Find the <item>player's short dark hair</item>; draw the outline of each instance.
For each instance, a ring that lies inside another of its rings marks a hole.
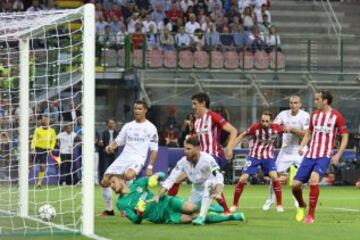
[[[197,93],[193,95],[192,96],[192,100],[196,100],[200,103],[206,102],[205,103],[206,108],[210,108],[210,98],[208,94],[203,92],[198,92],[200,93]]]
[[[273,115],[271,111],[267,110],[263,111],[261,114],[261,116],[266,115],[264,116],[269,116],[271,121],[272,119],[273,121]]]
[[[329,106],[330,105],[332,104],[333,97],[330,91],[326,90],[318,90],[317,93],[320,93],[322,97],[323,100],[326,99]]]
[[[109,124],[110,121],[114,121],[116,124],[117,120],[114,118],[116,117],[111,117],[107,119],[106,124]]]
[[[142,106],[146,109],[148,109],[148,107],[147,103],[143,100],[139,99],[140,100],[137,100],[133,103],[139,105],[144,105]]]
[[[200,146],[200,140],[197,138],[199,137],[193,136],[189,137],[185,140],[186,145],[187,144],[189,144],[197,147]]]

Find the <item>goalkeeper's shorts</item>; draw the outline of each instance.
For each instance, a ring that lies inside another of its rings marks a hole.
[[[170,198],[169,201],[167,208],[165,208],[164,219],[165,219],[165,223],[172,224],[181,224],[181,218],[183,214],[183,210],[184,200],[178,197],[172,196],[174,197],[168,197]]]

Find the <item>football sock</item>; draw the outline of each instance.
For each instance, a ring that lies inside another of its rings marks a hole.
[[[279,180],[275,180],[277,181],[273,181],[272,186],[273,184],[273,189],[275,193],[277,204],[278,205],[282,205],[282,197],[281,184]]]
[[[111,211],[113,210],[112,199],[112,191],[110,187],[106,187],[108,188],[102,188],[102,195],[104,200],[105,206],[105,210],[107,211]]]
[[[300,208],[305,208],[305,203],[303,199],[302,191],[302,187],[293,187],[292,190],[293,195],[297,201],[299,205]]]
[[[244,183],[240,181],[239,181],[236,186],[234,194],[233,204],[234,206],[238,206],[238,202],[245,186],[245,183]]]
[[[172,196],[176,196],[179,190],[180,184],[181,183],[174,183],[172,187],[168,190],[168,195]]]
[[[223,207],[224,212],[226,213],[230,212],[230,211],[227,204],[223,193],[222,192],[221,197],[220,199],[216,199],[218,203],[221,207]]]
[[[317,203],[319,195],[320,189],[319,190],[319,185],[310,185],[309,203],[309,210],[308,214],[315,218],[315,210]]]
[[[205,219],[205,223],[218,223],[226,221],[228,221],[232,220],[232,215],[215,214],[208,214]]]
[[[45,175],[45,171],[39,171],[38,174],[38,178],[37,185],[40,186],[42,185],[42,181]]]

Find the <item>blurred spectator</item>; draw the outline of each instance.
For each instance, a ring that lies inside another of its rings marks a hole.
[[[232,23],[229,24],[229,25],[231,32],[235,32],[238,28],[239,25],[243,25],[240,23],[240,18],[237,16],[236,16],[232,19]]]
[[[72,101],[71,101],[68,106],[67,109],[63,109],[61,110],[62,114],[63,121],[67,122],[71,122],[75,123],[76,119],[82,115],[80,107],[80,105],[75,106],[74,102]]]
[[[255,6],[255,11],[257,10],[261,10],[262,6],[268,7],[267,6],[267,0],[253,0],[254,8]]]
[[[230,9],[229,10],[228,12],[227,10],[226,16],[230,19],[234,19],[232,18],[238,17],[239,20],[241,17],[241,15],[239,11],[237,6],[235,5],[231,5]]]
[[[151,15],[149,14],[147,14],[144,21],[142,23],[143,25],[142,32],[146,33],[150,31],[150,27],[148,26],[153,25],[154,29],[153,30],[155,34],[157,31],[157,24],[151,19]]]
[[[226,26],[224,26],[222,30],[222,34],[220,36],[220,41],[222,45],[223,50],[229,50],[233,49],[234,45],[234,39],[232,34],[230,34],[229,28]]]
[[[200,29],[196,29],[194,33],[193,42],[194,48],[196,51],[200,51],[204,49],[203,48],[205,44],[205,40],[203,31]]]
[[[266,3],[265,5],[264,3],[260,9],[255,9],[255,13],[256,17],[258,23],[262,23],[264,21],[263,19],[263,15],[267,15],[268,17],[268,22],[271,22],[271,16],[270,11],[268,11]]]
[[[208,31],[208,27],[211,21],[212,20],[208,17],[206,17],[205,20],[205,22],[204,20],[201,24],[200,22],[201,28],[201,29],[203,32],[207,32]]]
[[[45,108],[43,113],[49,116],[50,122],[51,125],[55,125],[54,127],[57,133],[59,132],[60,128],[60,124],[59,124],[61,120],[61,112],[58,99],[55,101],[51,101],[49,102],[47,107]]]
[[[96,32],[99,34],[103,34],[105,31],[105,27],[109,25],[109,23],[105,21],[104,16],[100,15],[102,16],[99,16],[98,21],[96,23]]]
[[[191,39],[189,35],[185,32],[185,28],[180,26],[179,31],[175,36],[175,39],[177,47],[183,48],[187,48],[190,47],[191,41]]]
[[[115,15],[113,15],[111,19],[110,25],[111,31],[115,34],[120,31],[121,27],[125,27],[125,26],[122,20],[121,20]]]
[[[265,14],[264,13],[262,20],[263,18],[263,22],[259,23],[258,25],[260,33],[265,34],[263,35],[268,35],[270,30],[271,25],[269,21],[268,20],[268,16]]]
[[[271,26],[269,35],[266,38],[267,51],[270,52],[276,49],[279,51],[281,51],[281,46],[280,37],[277,33],[277,28],[275,26]]]
[[[260,35],[259,27],[256,25],[254,26],[253,26],[251,30],[251,34],[249,36],[251,47],[253,52],[260,50],[260,51],[265,49],[265,40],[263,35]]]
[[[179,147],[179,140],[178,142],[179,130],[172,124],[170,124],[168,128],[165,131],[165,143],[167,147],[171,147],[175,148]]]
[[[110,9],[106,11],[106,15],[107,19],[113,19],[114,16],[116,16],[118,20],[119,19],[123,16],[120,10],[119,9],[117,4],[112,4]]]
[[[153,21],[157,24],[162,21],[163,21],[163,20],[166,16],[164,12],[163,7],[161,2],[158,2],[156,5],[155,10],[152,12],[151,17]]]
[[[185,32],[191,36],[192,38],[193,36],[193,35],[196,29],[200,29],[200,25],[197,21],[196,23],[196,18],[194,14],[191,14],[190,17],[189,21],[186,23],[185,28]]]
[[[241,24],[239,25],[238,25],[236,30],[235,30],[233,34],[234,42],[235,45],[238,50],[244,50],[249,44],[249,42],[250,40],[248,35],[244,30],[243,26]]]
[[[208,50],[214,49],[217,48],[220,42],[220,36],[219,32],[216,31],[215,25],[214,23],[210,23],[209,26],[208,31],[205,35],[205,43]]]
[[[159,37],[155,32],[155,28],[154,24],[150,24],[149,26],[149,30],[146,35],[147,48],[150,50],[150,49],[159,48],[160,46]]]
[[[123,47],[125,42],[125,38],[128,33],[127,34],[125,25],[121,25],[120,27],[120,31],[116,34],[116,43],[118,48],[122,48]]]
[[[250,7],[246,7],[243,14],[243,23],[245,31],[247,31],[252,30],[250,29],[254,26],[255,20],[255,19],[253,15],[252,11]]]
[[[105,30],[103,34],[99,35],[98,41],[101,45],[101,47],[110,48],[115,48],[116,40],[115,34],[116,33],[112,32],[110,25],[106,25],[105,28]]]
[[[180,5],[182,12],[185,13],[188,11],[189,6],[194,6],[194,5],[193,1],[189,0],[181,0]]]
[[[30,6],[27,10],[28,12],[32,12],[42,10],[42,8],[40,4],[39,0],[33,0],[32,3],[31,8]]]
[[[174,38],[171,34],[171,33],[168,28],[165,28],[161,34],[160,37],[160,41],[161,47],[163,51],[171,51],[175,49],[174,44]]]
[[[173,23],[169,22],[169,19],[165,17],[162,21],[159,22],[157,28],[159,33],[160,32],[161,32],[166,28],[171,32],[173,28],[172,24]]]
[[[24,5],[22,0],[14,0],[12,7],[13,11],[24,11]]]
[[[150,5],[149,0],[135,0],[136,7],[140,10],[144,10],[148,12],[150,9]]]
[[[179,143],[180,147],[183,147],[186,136],[187,136],[193,133],[193,128],[194,116],[191,112],[190,114],[187,114],[185,119],[184,119],[183,123],[181,127],[181,135],[179,139]]]
[[[251,6],[252,4],[252,0],[238,0],[238,8],[241,14],[243,14],[243,13],[246,8]]]
[[[172,32],[174,33],[178,33],[181,26],[182,28],[184,25],[184,23],[182,19],[183,18],[178,18],[175,25],[173,25],[173,29]]]
[[[227,17],[223,16],[222,15],[221,20],[217,26],[218,31],[223,31],[221,30],[225,27],[228,27],[229,26],[229,22]]]
[[[208,12],[210,13],[214,11],[216,7],[214,6],[216,6],[220,9],[222,9],[222,1],[220,0],[209,0],[208,3]]]
[[[104,15],[103,6],[101,3],[102,2],[97,2],[95,5],[95,13],[96,19],[99,19],[100,16],[105,17]]]
[[[139,13],[135,12],[137,13],[132,13],[134,14],[130,17],[132,18],[129,18],[127,26],[127,29],[128,33],[134,33],[135,31],[135,26],[138,21],[139,17]]]
[[[179,9],[177,4],[174,2],[173,2],[170,9],[166,14],[170,21],[174,23],[180,18],[182,17],[182,13]]]
[[[215,5],[214,10],[210,15],[212,19],[215,23],[217,26],[221,23],[223,15],[223,12],[219,6],[220,5]]]
[[[137,13],[138,15],[138,13],[135,8],[135,6],[133,2],[134,1],[130,1],[128,2],[123,4],[121,8],[122,15],[123,15],[125,20],[126,20],[134,14]]]
[[[143,32],[142,34],[141,28],[142,30],[141,23],[136,23],[135,26],[135,31],[131,36],[131,41],[133,50],[134,49],[139,49],[143,48],[144,42],[145,40],[145,36]]]
[[[55,1],[53,0],[47,0],[46,3],[45,7],[43,8],[46,10],[55,10],[57,9],[57,5]]]

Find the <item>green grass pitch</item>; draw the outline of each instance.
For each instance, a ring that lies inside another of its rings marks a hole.
[[[277,213],[274,208],[265,213],[261,208],[268,191],[268,186],[247,186],[244,191],[240,203],[240,211],[244,211],[246,218],[246,222],[230,222],[203,226],[181,225],[158,225],[147,222],[144,222],[140,225],[134,225],[126,219],[119,216],[119,211],[115,217],[95,217],[96,228],[96,234],[110,239],[139,240],[182,240],[189,239],[193,240],[202,239],[211,240],[220,239],[233,240],[237,239],[246,240],[264,239],[289,240],[299,239],[304,240],[312,239],[317,240],[327,240],[332,239],[351,240],[360,239],[360,189],[353,187],[321,187],[320,197],[316,214],[316,222],[312,225],[306,225],[295,221],[294,216],[295,210],[291,193],[289,187],[285,186],[283,189],[283,194],[285,213]],[[87,239],[79,235],[27,237],[26,238],[10,236],[6,237],[0,235],[0,240],[15,239],[37,239],[41,240],[62,239]],[[103,206],[100,188],[96,187],[96,196],[95,213],[101,212]],[[228,185],[225,189],[225,193],[229,206],[232,200],[234,185]],[[190,186],[182,186],[180,190],[180,196],[186,197],[190,190]],[[305,199],[308,199],[308,192],[305,188],[304,195]]]

